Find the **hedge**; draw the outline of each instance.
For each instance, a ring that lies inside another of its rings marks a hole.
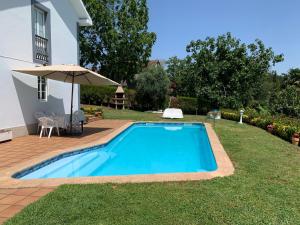
[[[196,114],[197,108],[197,98],[189,97],[178,96],[177,98],[179,107],[180,108],[182,109],[183,113],[188,114]]]
[[[256,113],[253,114],[249,113],[248,115],[246,114],[243,115],[243,122],[259,127],[263,129],[267,130],[268,125],[272,125],[273,128],[272,133],[277,136],[287,141],[291,141],[291,138],[294,133],[299,133],[300,131],[300,121],[299,119],[291,118],[284,116],[260,116]],[[239,112],[225,111],[223,110],[221,113],[223,119],[226,119],[235,121],[239,121],[240,117]]]
[[[114,97],[117,87],[113,86],[103,86],[99,87],[93,86],[89,86],[81,85],[81,89],[80,94],[81,104],[94,105],[108,105],[111,103],[111,99]],[[135,98],[136,94],[135,90],[126,88],[125,90],[125,94],[127,98],[126,102],[128,107],[130,108],[135,106],[136,104]]]
[[[101,112],[99,113],[103,114],[103,112],[102,108],[98,106],[88,105],[82,105],[81,108],[82,111],[84,111],[84,113],[90,115],[94,115],[96,113]]]
[[[116,90],[116,87],[112,86],[102,86],[104,87],[89,86],[81,85],[80,94],[81,102],[82,104],[95,105],[100,105],[104,104],[107,105],[109,104],[112,97],[113,97]]]

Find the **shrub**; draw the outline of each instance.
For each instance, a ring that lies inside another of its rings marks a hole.
[[[228,112],[221,110],[221,117],[225,119],[236,121],[238,122],[240,119],[240,114],[236,112]],[[250,116],[244,114],[243,117],[243,121],[247,123],[250,123],[251,117],[248,117]]]
[[[100,112],[101,114],[102,115],[103,115],[103,111],[101,107],[97,106],[89,105],[83,105],[82,107],[81,105],[81,110],[86,114],[90,115],[94,115],[96,112]]]
[[[91,86],[81,85],[80,95],[81,101],[82,104],[97,105],[108,105],[116,90],[116,87],[114,86],[105,86],[101,87]]]
[[[274,128],[273,130],[274,134],[280,137],[285,140],[290,141],[292,136],[295,132],[299,131],[299,128],[294,126],[287,125],[276,123],[274,123]]]
[[[197,109],[198,107],[197,98],[189,97],[178,96],[177,98],[179,106],[179,108],[181,108],[184,113],[189,114],[196,114]]]
[[[252,125],[259,127],[263,129],[267,129],[267,126],[271,124],[272,124],[272,120],[270,120],[270,118],[255,117],[255,118],[250,119],[249,123]],[[248,121],[243,121],[246,122]]]
[[[288,85],[288,86],[284,88],[277,94],[272,106],[273,111],[296,117],[300,117],[300,92],[299,87],[294,86],[292,85]]]
[[[133,89],[125,89],[125,95],[127,99],[127,107],[130,108],[135,108],[136,104],[137,106],[136,97],[136,91]]]
[[[94,105],[106,105],[106,106],[110,104],[112,98],[114,97],[117,87],[113,86],[104,86],[100,87],[92,86],[87,86],[83,85],[82,84],[80,93],[81,95],[81,104]],[[135,99],[136,95],[136,91],[133,89],[129,89],[125,88],[124,90],[127,101],[126,100],[127,107],[132,108],[136,105],[136,101]]]

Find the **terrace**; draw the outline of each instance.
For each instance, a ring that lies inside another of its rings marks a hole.
[[[103,120],[90,123],[84,127],[84,133],[80,136],[66,136],[62,137],[54,136],[50,139],[44,138],[40,139],[37,135],[31,135],[17,138],[10,142],[1,143],[0,150],[0,175],[9,170],[17,165],[21,165],[29,161],[33,161],[44,155],[51,154],[55,154],[61,150],[81,146],[92,143],[110,134],[118,128],[128,123],[128,120]],[[10,184],[6,185],[3,179],[0,185],[0,224],[8,218],[12,216],[26,206],[54,189],[53,187],[32,187],[32,184],[27,188],[14,188],[17,186]]]

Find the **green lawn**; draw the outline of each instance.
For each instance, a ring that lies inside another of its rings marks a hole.
[[[251,225],[258,224],[287,224],[296,225],[300,223],[300,149],[258,128],[246,125],[240,125],[231,121],[221,120],[216,123],[216,131],[234,164],[236,170],[233,176],[205,181],[133,184],[78,185],[64,185],[25,209],[6,224],[78,224],[87,225],[91,224],[116,225],[162,225],[223,224],[247,224]],[[128,111],[117,111],[105,109],[105,118],[115,118],[139,120],[160,120],[157,115]],[[203,121],[205,117],[186,116],[185,120],[196,121]]]
[[[107,119],[125,119],[140,121],[171,121],[168,119],[163,119],[161,118],[162,114],[145,113],[137,112],[139,111],[125,110],[115,110],[110,108],[104,107],[103,106],[104,118]],[[180,119],[180,121],[199,121],[203,122],[204,121],[210,121],[211,123],[211,120],[207,120],[205,116],[199,116],[185,115],[183,119]]]

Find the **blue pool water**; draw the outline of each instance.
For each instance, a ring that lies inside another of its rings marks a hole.
[[[124,131],[107,144],[91,148],[80,152],[51,159],[26,171],[21,172],[14,177],[23,179],[44,178],[78,177],[87,176],[105,176],[124,175],[147,174],[175,173],[184,172],[199,172],[212,171],[218,169],[215,160],[208,138],[205,127],[201,124],[188,124],[182,123],[178,124],[162,123],[138,123],[131,126]]]

